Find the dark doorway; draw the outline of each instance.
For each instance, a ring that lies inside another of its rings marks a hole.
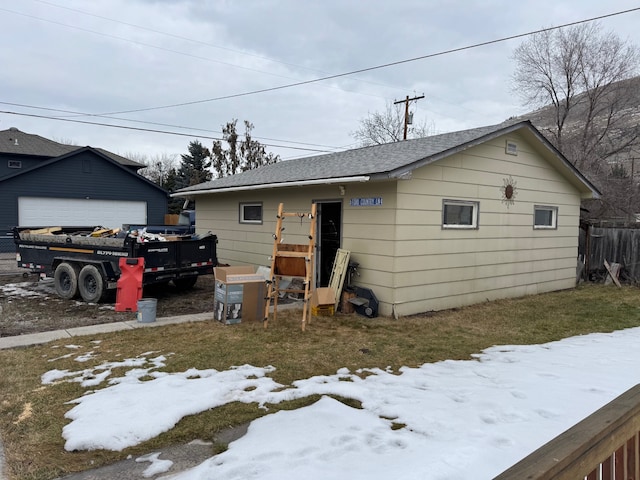
[[[335,256],[338,248],[341,246],[341,232],[342,222],[341,218],[342,210],[342,202],[338,201],[329,201],[327,202],[316,202],[317,206],[317,252],[316,275],[316,286],[321,287],[328,286]]]

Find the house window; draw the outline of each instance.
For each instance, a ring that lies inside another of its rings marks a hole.
[[[557,229],[557,221],[558,207],[549,206],[545,206],[536,205],[534,208],[534,229]]]
[[[22,164],[21,161],[17,160],[9,160],[8,163],[8,168],[11,168],[18,169],[22,168]]]
[[[477,202],[452,200],[443,200],[443,214],[442,227],[445,228],[472,229],[478,228],[478,217],[479,203]]]
[[[263,210],[262,203],[240,203],[239,208],[239,219],[240,223],[255,224],[262,224]]]

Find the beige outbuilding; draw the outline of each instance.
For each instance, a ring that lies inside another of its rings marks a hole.
[[[213,231],[218,237],[218,261],[234,265],[269,265],[278,205],[283,202],[286,211],[309,211],[311,203],[318,205],[317,225],[316,286],[326,286],[337,247],[351,251],[351,259],[360,265],[352,284],[370,289],[378,299],[380,315],[399,317],[427,311],[457,307],[490,300],[572,288],[576,283],[580,210],[581,199],[599,198],[599,191],[528,121],[503,124],[286,161],[182,189],[173,195],[195,199],[197,228],[199,232]],[[289,221],[283,234],[285,243],[307,243],[308,223]]]

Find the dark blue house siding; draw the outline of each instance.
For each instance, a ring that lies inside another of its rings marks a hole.
[[[9,235],[12,228],[18,224],[18,197],[38,197],[111,200],[144,201],[147,205],[147,223],[164,224],[164,216],[167,212],[168,194],[165,190],[89,147],[52,160],[40,162],[38,166],[0,179],[0,238]],[[6,241],[0,241],[0,251],[7,251],[3,246]],[[13,243],[9,251],[13,251]]]
[[[39,165],[44,161],[49,159],[45,157],[28,156],[15,154],[0,153],[0,179],[7,176],[12,175]],[[10,162],[20,162],[20,168],[13,168],[9,167]]]

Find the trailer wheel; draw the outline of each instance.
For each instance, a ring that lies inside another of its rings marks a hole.
[[[197,276],[191,276],[193,277],[188,277],[176,279],[173,280],[174,285],[179,291],[183,291],[191,289],[196,283],[198,278]]]
[[[93,265],[85,265],[81,270],[78,277],[78,288],[81,296],[84,301],[90,303],[98,303],[104,297],[105,291],[105,282],[98,268]]]
[[[78,268],[67,262],[59,264],[54,273],[54,286],[57,294],[60,297],[67,300],[76,297],[78,293]]]

